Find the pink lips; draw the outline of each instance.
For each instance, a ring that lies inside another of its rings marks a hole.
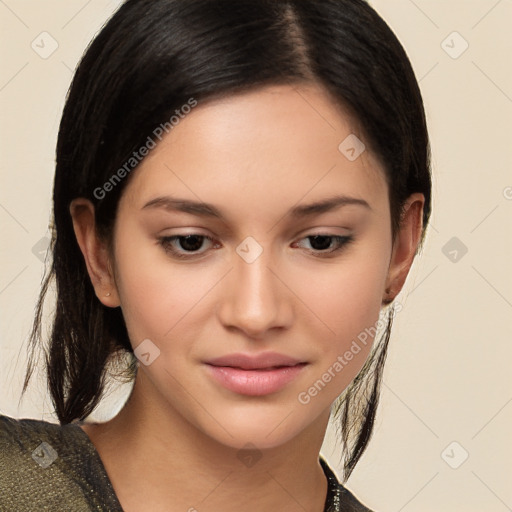
[[[236,393],[251,396],[261,396],[279,391],[299,374],[307,363],[278,353],[268,352],[254,356],[243,354],[233,354],[213,359],[206,362],[207,369],[212,377],[226,388]]]

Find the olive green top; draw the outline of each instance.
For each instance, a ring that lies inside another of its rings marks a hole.
[[[74,512],[84,511],[109,512],[122,512],[122,508],[115,493],[99,455],[86,433],[76,424],[61,425],[38,420],[28,419],[17,420],[0,414],[0,512],[59,511]],[[339,483],[335,475],[324,459],[320,456],[320,461],[328,480],[328,489],[324,512],[371,512]]]

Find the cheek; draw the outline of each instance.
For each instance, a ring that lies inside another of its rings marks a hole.
[[[387,273],[389,247],[384,239],[380,241],[374,239],[372,244],[360,244],[358,248],[334,265],[329,265],[315,272],[303,272],[308,278],[295,279],[297,295],[305,298],[304,303],[308,306],[307,315],[309,320],[303,323],[310,331],[310,338],[315,340],[316,346],[317,363],[314,378],[309,379],[309,387],[304,389],[303,404],[317,395],[322,395],[324,403],[334,400],[350,383],[361,369],[369,354],[376,335],[380,335],[383,324],[380,319],[382,295]]]
[[[117,286],[120,296],[123,313],[132,344],[136,346],[141,341],[147,337],[157,343],[171,333],[175,327],[200,300],[205,293],[205,280],[197,280],[197,270],[195,277],[191,270],[185,270],[185,266],[180,267],[172,266],[163,250],[153,242],[144,241],[138,244],[134,243],[120,232],[116,241]]]
[[[351,259],[347,258],[345,262],[314,272],[305,272],[300,279],[295,278],[297,295],[305,298],[304,303],[309,307],[309,312],[315,319],[315,327],[329,338],[346,339],[347,334],[354,335],[375,322],[379,315],[381,309],[382,295],[386,277],[386,254],[377,254],[373,251],[374,257],[354,255]]]

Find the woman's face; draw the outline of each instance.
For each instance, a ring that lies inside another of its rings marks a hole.
[[[114,263],[116,289],[132,343],[140,360],[138,379],[146,397],[165,416],[179,418],[222,443],[239,449],[249,442],[261,448],[277,446],[320,423],[324,426],[332,403],[358,373],[370,351],[375,325],[379,318],[392,249],[387,183],[379,163],[359,144],[352,124],[320,88],[275,86],[194,107],[151,151],[135,171],[120,201],[114,235]],[[330,208],[304,207],[333,200]]]

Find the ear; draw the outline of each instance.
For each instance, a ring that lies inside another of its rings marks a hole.
[[[97,233],[95,221],[95,210],[92,202],[84,198],[79,198],[71,201],[70,210],[75,234],[79,246],[84,257],[88,273],[98,298],[105,306],[112,307],[118,307],[120,303],[116,286],[109,253],[105,242],[101,240]]]
[[[400,226],[395,238],[386,281],[386,287],[383,300],[383,304],[391,303],[401,290],[412,265],[421,237],[423,225],[423,210],[425,199],[423,194],[419,193],[413,193],[406,201],[402,210],[401,221]]]

